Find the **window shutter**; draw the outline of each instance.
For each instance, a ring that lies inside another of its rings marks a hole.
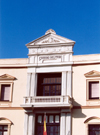
[[[2,85],[1,88],[1,100],[9,101],[10,97],[10,85]]]
[[[89,91],[91,92],[89,92],[90,98],[95,98],[93,99],[98,98],[99,98],[99,82],[90,82],[89,90],[90,89]]]

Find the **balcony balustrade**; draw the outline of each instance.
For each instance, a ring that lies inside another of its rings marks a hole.
[[[33,105],[35,107],[62,107],[67,106],[65,107],[69,106],[68,107],[72,105],[72,102],[70,97],[68,96],[38,96],[34,97],[24,97],[24,105]]]

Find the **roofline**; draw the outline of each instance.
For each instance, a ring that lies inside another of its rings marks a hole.
[[[50,35],[55,35],[65,39],[65,40],[69,38],[65,38],[65,37],[56,34],[53,34],[53,33],[48,33],[49,34],[44,35],[26,44],[26,46],[30,45],[31,43],[36,42],[37,40],[40,40],[42,38]],[[73,41],[69,43],[74,43],[75,44],[76,42],[70,39],[69,40]],[[59,44],[62,44],[62,43],[59,43]],[[46,45],[45,43],[44,45]],[[58,44],[58,43],[57,43]],[[42,44],[43,45],[43,44]]]

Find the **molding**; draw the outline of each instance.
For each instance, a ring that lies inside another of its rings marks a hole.
[[[93,70],[89,72],[84,74],[85,77],[100,77],[100,72]]]
[[[27,68],[26,64],[25,66],[21,66],[11,65],[13,66],[9,65],[10,66],[6,65],[2,65],[2,67],[0,64],[0,69],[4,69],[17,68]]]
[[[47,48],[49,47],[36,49],[31,48],[33,49],[29,49],[29,53],[28,56],[42,55],[58,55],[61,54],[59,55],[66,54],[70,54],[68,53],[72,54],[73,53],[72,48],[72,46],[66,46],[68,47],[64,46],[66,47],[60,47],[56,46],[58,47]]]
[[[44,64],[40,63],[32,64],[28,64],[27,67],[50,67],[63,66],[72,66],[73,62],[71,61],[67,62],[60,62],[54,63],[50,63],[46,64],[48,63],[42,63]]]
[[[0,110],[25,110],[21,107],[0,107]]]
[[[9,121],[10,124],[13,124],[13,122],[7,118],[3,117],[0,117],[0,121],[3,120]]]
[[[51,29],[47,31],[46,31],[45,35],[41,36],[42,37],[35,39],[37,40],[34,40],[27,44],[25,45],[29,48],[35,48],[33,47],[37,48],[41,46],[43,46],[44,48],[45,44],[47,48],[47,45],[50,46],[54,45],[52,46],[58,46],[58,44],[62,45],[65,44],[69,44],[74,45],[75,43],[75,41],[65,38],[56,34],[57,33],[53,30]]]
[[[72,110],[73,109],[89,109],[100,108],[100,105],[96,105],[98,106],[73,106]]]
[[[90,120],[95,119],[100,120],[100,118],[95,116],[94,116],[87,118],[84,122],[85,124],[89,122]]]
[[[93,65],[100,64],[100,61],[96,61],[88,62],[76,62],[74,60],[72,66],[75,67],[73,66],[78,66],[89,65]]]
[[[16,78],[8,74],[4,74],[0,76],[0,80],[15,80]]]

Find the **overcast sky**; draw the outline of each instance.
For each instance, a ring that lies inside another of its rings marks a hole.
[[[28,50],[25,45],[26,44],[31,41],[45,34],[46,31],[51,28],[55,30],[57,34],[62,36],[73,40],[77,42],[76,43],[74,47],[74,55],[93,54],[100,53],[100,0],[0,0],[0,58],[27,58]]]

